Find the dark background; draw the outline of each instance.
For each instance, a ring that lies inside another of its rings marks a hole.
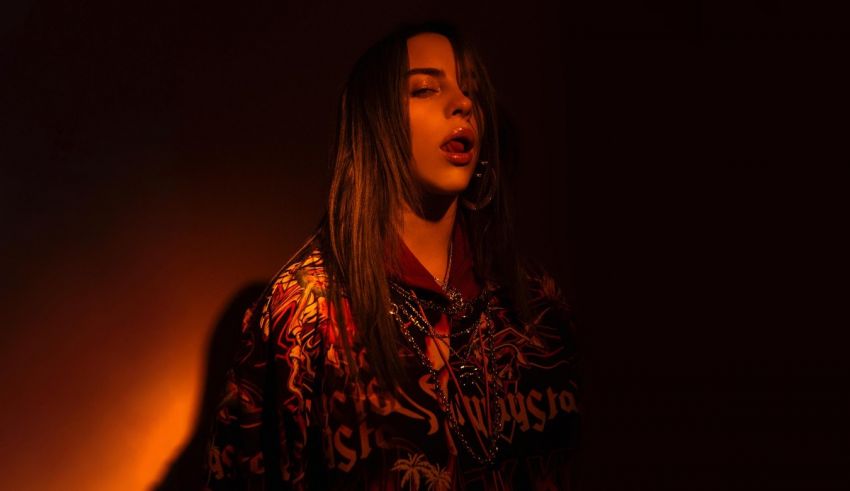
[[[584,360],[584,429],[580,467],[583,489],[850,489],[846,341],[846,247],[840,240],[847,228],[847,16],[818,2],[748,2],[473,2],[302,4],[268,1],[251,4],[186,2],[19,2],[3,6],[0,52],[2,279],[4,326],[0,343],[5,390],[1,447],[3,472],[15,489],[44,489],[61,481],[63,489],[140,489],[155,482],[192,433],[212,326],[234,294],[251,281],[268,279],[299,245],[321,215],[329,174],[326,163],[335,97],[353,60],[400,20],[442,18],[456,22],[481,49],[517,138],[522,163],[514,176],[525,248],[551,267],[577,309]],[[188,401],[165,412],[169,400]]]

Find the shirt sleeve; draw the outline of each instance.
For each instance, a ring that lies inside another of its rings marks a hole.
[[[307,468],[306,449],[311,416],[316,359],[320,343],[317,327],[317,297],[309,286],[300,284],[297,275],[284,274],[273,282],[270,292],[261,297],[245,315],[239,346],[233,363],[227,373],[224,391],[217,408],[207,446],[207,491],[235,490],[304,489]]]
[[[529,282],[529,305],[532,317],[532,325],[537,333],[541,335],[545,333],[554,333],[548,338],[556,339],[561,351],[561,356],[567,363],[568,368],[566,374],[574,384],[576,392],[582,380],[580,352],[579,346],[580,338],[575,320],[574,311],[556,280],[544,269],[539,267],[528,276]]]

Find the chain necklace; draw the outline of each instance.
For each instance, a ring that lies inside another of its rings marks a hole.
[[[486,290],[473,301],[466,301],[458,290],[450,286],[445,293],[448,297],[448,301],[434,301],[418,297],[410,291],[393,282],[389,282],[390,290],[407,303],[420,306],[425,310],[432,310],[445,314],[453,321],[463,322],[480,316],[484,311],[489,309],[489,304],[492,292]],[[464,336],[476,327],[475,322],[467,328],[445,335],[434,332],[433,335],[440,338]]]
[[[407,290],[391,280],[390,287],[402,299],[397,303],[391,300],[390,314],[399,325],[405,339],[415,353],[419,363],[428,373],[440,406],[447,419],[449,428],[472,458],[480,465],[494,466],[499,449],[499,442],[503,429],[502,411],[499,402],[504,397],[504,390],[499,382],[495,362],[494,337],[494,326],[490,316],[490,304],[491,293],[486,288],[476,301],[468,304],[478,306],[478,310],[471,307],[464,317],[469,317],[475,309],[479,311],[479,319],[456,335],[452,333],[448,336],[438,334],[422,312],[422,304],[413,291]],[[459,366],[460,373],[457,379],[449,361],[444,359],[445,366],[454,380],[462,397],[464,388],[469,389],[476,388],[484,392],[488,421],[487,427],[488,436],[486,444],[476,432],[483,455],[477,453],[463,433],[451,406],[451,402],[439,383],[438,372],[410,332],[409,326],[412,325],[425,336],[430,336],[436,343],[438,338],[446,338],[469,334],[481,324],[474,339],[468,340],[469,348],[463,355],[449,346],[450,354],[454,354],[461,362]],[[476,338],[481,345],[483,353],[486,357],[484,368],[483,390],[480,370],[470,359],[472,351],[472,343]],[[443,308],[438,310],[444,313],[449,309]]]
[[[441,280],[435,276],[433,276],[434,279],[441,288],[445,291],[447,290],[449,283],[449,277],[451,270],[453,251],[453,241],[449,240],[449,246],[448,257],[446,270],[444,274],[443,280]]]

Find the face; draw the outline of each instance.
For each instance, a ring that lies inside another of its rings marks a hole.
[[[473,115],[473,102],[465,93],[464,88],[459,86],[456,75],[456,64],[452,46],[446,37],[433,33],[424,33],[409,38],[407,42],[409,65],[407,81],[407,107],[409,116],[414,175],[430,193],[446,195],[459,194],[467,188],[476,165],[480,146],[477,124]]]

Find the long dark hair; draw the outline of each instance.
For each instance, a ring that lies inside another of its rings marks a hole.
[[[388,278],[399,266],[391,260],[398,257],[401,212],[405,203],[420,214],[422,191],[411,170],[411,143],[406,104],[407,38],[426,32],[442,34],[451,42],[457,64],[458,80],[474,103],[474,113],[480,128],[481,158],[486,159],[496,176],[496,191],[489,205],[474,211],[458,205],[458,217],[467,234],[473,254],[475,272],[479,278],[500,284],[521,318],[526,314],[526,288],[515,245],[508,195],[501,180],[503,176],[495,95],[487,73],[479,57],[452,26],[442,23],[430,23],[402,26],[372,46],[355,64],[339,97],[336,132],[331,155],[333,174],[327,210],[318,234],[329,278],[329,299],[334,305],[345,355],[350,367],[356,370],[344,322],[342,298],[348,299],[358,338],[366,349],[367,361],[382,387],[393,391],[405,377],[399,359],[399,329],[390,315]],[[463,194],[472,202],[477,202],[486,191],[473,185]]]

